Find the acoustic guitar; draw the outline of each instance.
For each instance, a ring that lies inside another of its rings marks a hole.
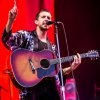
[[[52,77],[56,75],[59,71],[59,67],[55,65],[59,65],[59,61],[61,61],[61,63],[68,62],[72,61],[75,55],[71,56],[63,57],[59,59],[60,58],[55,58],[54,53],[49,50],[45,50],[38,52],[32,51],[25,49],[18,49],[14,51],[13,52],[11,56],[11,65],[14,76],[14,77],[18,83],[20,85],[24,87],[32,87],[39,83],[43,78],[48,77]],[[95,58],[99,57],[99,55],[97,51],[96,50],[94,51],[88,51],[90,52],[80,54],[81,58],[85,58],[87,57],[91,58]]]

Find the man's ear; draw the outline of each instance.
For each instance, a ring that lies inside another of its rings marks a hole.
[[[35,22],[36,26],[38,23],[38,21],[36,19]]]

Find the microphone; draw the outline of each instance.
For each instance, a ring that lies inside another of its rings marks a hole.
[[[54,24],[58,24],[62,22],[57,21],[46,21],[46,24],[49,25]]]

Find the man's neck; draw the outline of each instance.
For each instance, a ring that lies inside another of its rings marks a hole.
[[[37,27],[36,30],[39,40],[41,40],[43,42],[48,42],[46,41],[47,39],[47,31],[45,30],[41,30],[41,29]]]

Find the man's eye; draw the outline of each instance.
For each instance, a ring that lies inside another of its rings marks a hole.
[[[50,19],[50,17],[46,17],[49,19]]]
[[[42,18],[45,18],[47,16],[42,16]]]

